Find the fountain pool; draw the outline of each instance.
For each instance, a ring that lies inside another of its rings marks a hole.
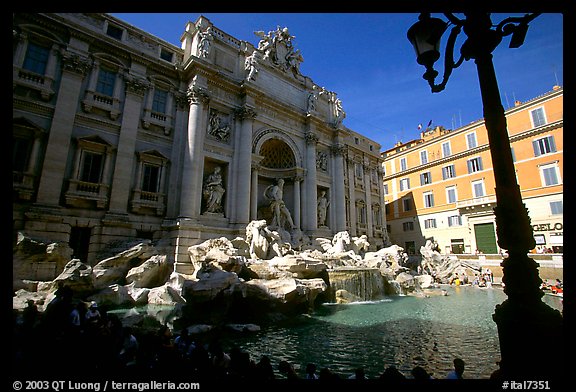
[[[421,365],[437,378],[444,378],[452,368],[454,357],[461,357],[466,363],[465,377],[472,379],[488,379],[500,360],[500,352],[496,325],[492,320],[495,306],[505,300],[506,296],[500,288],[480,288],[469,286],[456,287],[442,286],[449,292],[447,296],[416,297],[412,296],[393,296],[381,300],[346,304],[323,304],[312,314],[289,322],[267,327],[256,333],[227,336],[221,341],[227,349],[235,345],[249,353],[252,359],[257,360],[264,354],[270,357],[275,368],[280,360],[287,360],[293,364],[297,372],[303,377],[307,362],[315,363],[319,369],[326,367],[346,379],[356,367],[363,366],[368,378],[377,378],[387,366],[393,364],[408,377],[413,366]],[[553,308],[562,310],[561,298],[545,296],[544,301]]]

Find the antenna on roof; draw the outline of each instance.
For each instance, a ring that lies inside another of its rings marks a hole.
[[[554,63],[552,66],[555,79],[556,85],[558,86],[560,85],[558,79],[557,73],[556,71],[556,67]]]

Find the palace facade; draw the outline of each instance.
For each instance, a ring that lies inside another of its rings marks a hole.
[[[107,14],[40,13],[13,15],[13,230],[36,238],[69,243],[78,259],[93,264],[99,252],[117,241],[140,238],[167,241],[174,250],[170,256],[175,263],[189,261],[188,247],[210,238],[244,236],[246,225],[253,219],[271,219],[265,189],[284,179],[283,200],[292,216],[294,228],[310,237],[331,237],[336,233],[347,229],[353,237],[365,234],[374,250],[387,242],[380,145],[342,125],[345,114],[337,94],[317,85],[299,71],[302,56],[287,28],[258,33],[254,44],[231,37],[203,16],[183,27],[180,48]],[[328,199],[326,215],[318,225],[317,200],[324,193]],[[208,183],[218,177],[216,185]]]

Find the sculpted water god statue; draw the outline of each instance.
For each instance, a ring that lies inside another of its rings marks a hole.
[[[204,196],[206,203],[206,208],[205,212],[218,213],[224,212],[221,204],[223,196],[225,192],[223,185],[223,179],[221,173],[221,169],[218,165],[214,169],[213,173],[206,177],[204,184],[203,196]]]
[[[266,188],[264,195],[270,202],[270,207],[273,218],[270,226],[284,228],[288,227],[291,232],[295,226],[290,213],[283,200],[283,194],[284,180],[279,178],[276,185],[271,185]]]

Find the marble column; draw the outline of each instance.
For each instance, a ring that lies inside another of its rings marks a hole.
[[[339,143],[331,146],[331,150],[333,157],[333,162],[334,172],[332,176],[333,186],[334,191],[332,197],[334,205],[336,221],[334,228],[337,232],[347,230],[346,224],[345,207],[345,202],[344,172],[344,156],[346,149],[345,145]]]
[[[258,196],[258,187],[259,165],[252,165],[251,187],[250,204],[250,220],[257,220]]]
[[[356,209],[355,186],[355,162],[352,158],[347,158],[344,164],[346,164],[348,168],[347,172],[348,174],[349,204],[348,209],[349,207],[349,232],[351,236],[357,236],[357,218]]]
[[[294,182],[294,208],[293,219],[295,228],[301,229],[301,199],[300,183],[304,178],[301,176],[297,176],[293,178]]]
[[[318,228],[317,221],[317,179],[316,156],[316,145],[318,141],[318,137],[312,132],[305,133],[306,147],[306,153],[305,158],[306,168],[306,176],[304,180],[305,195],[306,194],[303,212],[304,222],[304,230],[310,232],[314,231]]]
[[[124,104],[124,110],[122,118],[121,130],[118,143],[110,196],[109,211],[113,213],[126,214],[130,198],[130,192],[132,185],[132,176],[134,165],[135,153],[135,149],[141,110],[142,105],[145,92],[149,87],[148,82],[144,79],[131,76],[127,76],[125,81],[126,87],[126,96]],[[135,187],[139,187],[138,183]]]
[[[179,215],[181,199],[181,193],[180,179],[182,178],[183,158],[183,151],[186,147],[187,143],[187,137],[186,132],[174,132],[173,137],[170,159],[171,166],[169,172],[167,196],[166,206],[167,204],[166,217],[171,220]],[[190,108],[186,94],[180,91],[175,93],[175,107],[176,111],[175,120],[175,129],[179,130],[183,130],[187,128],[189,107]]]
[[[373,213],[371,185],[371,171],[368,163],[364,163],[363,167],[364,173],[364,183],[366,204],[366,208],[367,236],[372,237],[374,233],[373,230],[374,225],[373,218]]]
[[[239,143],[235,151],[237,155],[237,174],[235,184],[235,195],[234,193],[235,203],[234,208],[236,212],[235,217],[235,223],[242,224],[248,224],[250,220],[251,202],[250,197],[251,189],[251,185],[252,144],[253,123],[256,116],[256,111],[250,106],[246,105],[236,111],[235,116],[241,120]]]
[[[203,151],[205,131],[203,127],[202,115],[205,111],[205,106],[209,101],[209,96],[206,89],[202,87],[194,85],[189,88],[187,92],[188,103],[190,107],[189,112],[187,135],[182,166],[182,180],[179,218],[197,218],[200,214],[201,203],[202,199],[203,167]]]
[[[47,144],[46,151],[38,188],[37,199],[37,204],[58,206],[60,201],[60,195],[63,188],[64,178],[66,172],[67,156],[69,152],[72,132],[75,123],[76,109],[81,91],[83,79],[90,67],[89,60],[76,54],[65,52],[62,58],[63,70]]]

